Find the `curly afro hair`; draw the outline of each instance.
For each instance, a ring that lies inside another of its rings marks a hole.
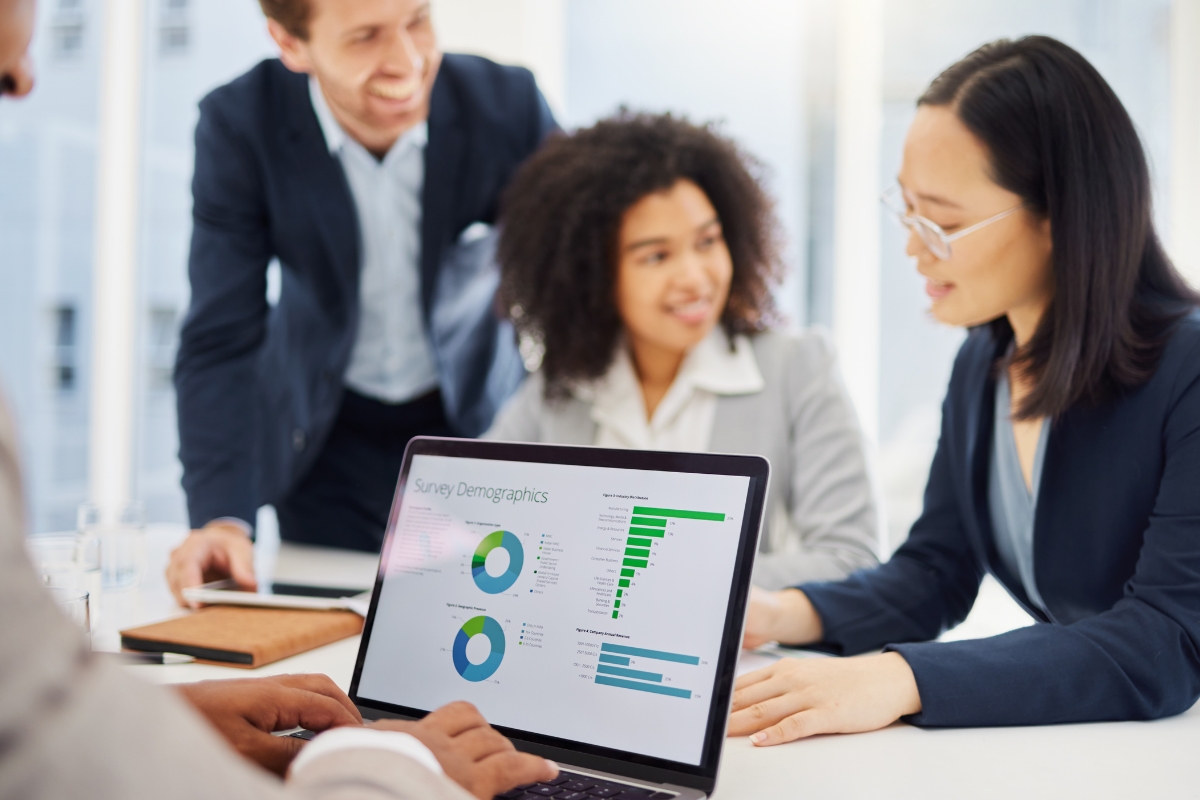
[[[563,397],[573,383],[601,377],[610,367],[623,327],[615,301],[617,250],[624,212],[647,195],[668,190],[681,180],[689,180],[703,190],[717,212],[733,264],[729,297],[720,322],[729,336],[765,331],[778,317],[771,293],[783,272],[774,206],[755,177],[761,165],[709,125],[699,126],[677,116],[634,113],[621,109],[616,115],[571,134],[554,136],[522,166],[502,198],[497,256],[502,272],[498,301],[519,332],[544,347],[541,367],[548,397]]]

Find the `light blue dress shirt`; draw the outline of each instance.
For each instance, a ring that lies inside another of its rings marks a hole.
[[[1035,456],[1032,479],[1032,492],[1026,485],[1016,446],[1011,416],[1011,394],[1007,376],[1000,376],[996,388],[994,437],[989,472],[988,503],[995,541],[1000,559],[1013,575],[1018,576],[1031,602],[1045,612],[1045,606],[1035,582],[1033,555],[1033,538],[1035,514],[1049,431],[1049,420],[1043,421]]]
[[[346,386],[363,395],[392,404],[405,402],[426,394],[438,385],[438,374],[432,348],[424,326],[420,295],[420,259],[424,154],[429,132],[425,121],[404,134],[380,161],[344,131],[333,115],[316,80],[310,79],[310,98],[330,152],[340,160],[356,206],[361,235],[360,314],[356,341],[343,379]]]

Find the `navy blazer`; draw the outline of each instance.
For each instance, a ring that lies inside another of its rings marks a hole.
[[[314,462],[340,408],[345,373],[357,332],[359,308],[360,235],[354,201],[339,160],[329,152],[309,96],[308,79],[271,58],[203,99],[195,136],[194,225],[189,263],[192,302],[182,327],[175,374],[183,481],[193,528],[227,515],[253,522],[258,506],[281,500]],[[473,341],[435,336],[433,321],[464,318],[462,298],[439,292],[439,270],[467,227],[496,220],[499,195],[518,166],[556,126],[530,72],[472,56],[445,54],[431,94],[421,230],[421,299],[451,423],[462,435],[478,435],[523,375],[511,329],[496,321],[487,295],[474,313],[489,319],[463,321]],[[281,291],[277,305],[269,307],[266,297],[268,265],[275,258],[281,263]],[[488,374],[498,358],[505,373],[498,380]],[[451,284],[465,286],[460,265]]]
[[[999,560],[991,528],[987,492],[996,387],[992,366],[1009,344],[985,326],[972,331],[957,357],[943,409],[941,436],[929,477],[923,511],[905,543],[886,564],[837,583],[803,585],[823,622],[827,649],[847,656],[888,646],[906,658],[916,678],[924,710],[909,721],[926,726],[995,726],[1157,718],[1187,711],[1200,695],[1200,315],[1198,311],[1176,325],[1153,377],[1138,388],[1100,406],[1071,408],[1050,427],[1034,525],[1034,574],[1049,615],[1034,609],[1019,580]],[[930,641],[968,616],[984,573],[992,573],[1040,623],[990,638],[944,643]]]

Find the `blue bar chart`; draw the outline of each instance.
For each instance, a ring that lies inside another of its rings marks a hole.
[[[650,671],[656,666],[652,662],[657,661],[673,664],[697,666],[701,663],[699,657],[659,650],[643,648],[605,642],[601,646],[594,682],[600,685],[685,699],[692,698],[692,690],[666,685],[668,680],[662,672]]]

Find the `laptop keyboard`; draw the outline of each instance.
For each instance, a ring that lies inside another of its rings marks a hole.
[[[520,786],[513,790],[497,795],[497,800],[539,800],[543,798],[551,797],[555,800],[666,800],[677,796],[673,793],[634,786],[595,778],[581,774],[561,770],[559,775],[551,781]]]
[[[670,792],[659,791],[601,779],[561,770],[559,775],[551,781],[520,786],[510,791],[496,795],[497,800],[538,800],[549,797],[559,800],[668,800],[678,795]],[[294,738],[310,740],[317,734],[307,729],[288,734]]]

